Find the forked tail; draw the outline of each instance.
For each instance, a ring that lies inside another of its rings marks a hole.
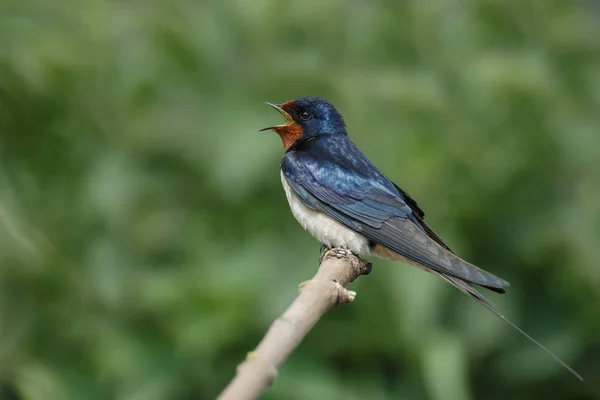
[[[457,278],[456,278],[431,271],[437,274],[463,292],[473,297],[480,303],[523,335],[542,349],[563,367],[580,380],[583,381],[583,377],[556,355],[546,347],[533,338],[499,312],[497,308],[486,298],[481,294],[472,286],[468,283]]]

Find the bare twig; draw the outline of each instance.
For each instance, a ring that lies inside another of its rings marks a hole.
[[[299,295],[285,312],[278,318],[274,322],[255,350],[248,353],[246,360],[238,366],[236,375],[220,395],[218,400],[243,400],[256,399],[274,381],[280,367],[325,312],[337,305],[353,301],[357,293],[345,289],[346,285],[353,281],[361,275],[370,273],[371,264],[351,254],[339,249],[329,250],[325,255],[317,273],[311,280],[303,283],[299,286]]]

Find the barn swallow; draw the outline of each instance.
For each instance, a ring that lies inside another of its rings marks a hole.
[[[358,255],[376,256],[413,265],[444,279],[464,293],[472,297],[545,351],[560,364],[578,378],[583,378],[557,356],[510,321],[486,298],[474,288],[473,284],[503,294],[510,283],[458,257],[424,221],[424,213],[413,198],[395,184],[368,159],[348,136],[343,118],[333,105],[319,97],[307,97],[279,104],[266,103],[283,115],[285,123],[260,130],[272,130],[278,133],[286,150],[281,162],[281,181],[293,215],[303,228],[328,248],[341,248]]]

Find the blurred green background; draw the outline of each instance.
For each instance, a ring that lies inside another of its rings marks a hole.
[[[0,11],[0,400],[93,399],[214,399],[233,375],[237,363],[257,344],[269,325],[295,298],[297,284],[313,276],[320,247],[293,219],[281,188],[278,164],[283,150],[275,133],[257,131],[282,120],[264,101],[280,102],[305,96],[324,96],[335,104],[348,123],[351,136],[376,165],[420,202],[430,225],[463,257],[513,283],[506,296],[490,295],[506,315],[576,368],[587,380],[581,384],[533,344],[445,282],[410,266],[375,260],[374,272],[353,285],[358,301],[326,315],[287,362],[265,399],[578,399],[600,399],[600,8],[592,1],[540,0],[314,1],[59,0],[3,0]]]

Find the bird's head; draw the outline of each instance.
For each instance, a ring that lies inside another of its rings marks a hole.
[[[327,100],[317,97],[307,97],[286,102],[278,105],[270,103],[266,103],[274,108],[283,115],[285,120],[284,124],[268,127],[260,130],[273,130],[278,133],[282,140],[285,150],[291,146],[299,139],[304,139],[326,134],[339,133],[345,133],[345,125],[342,117],[334,107]]]

